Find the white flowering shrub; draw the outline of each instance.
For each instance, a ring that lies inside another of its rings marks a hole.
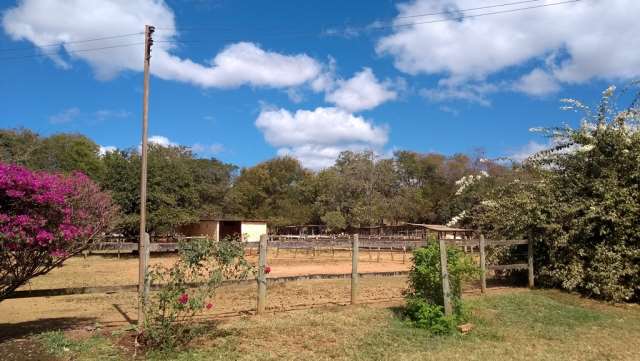
[[[537,277],[542,284],[577,291],[590,296],[616,301],[640,301],[640,193],[640,155],[639,106],[640,100],[637,96],[625,110],[617,111],[614,105],[615,88],[611,87],[604,92],[599,106],[594,111],[577,101],[566,101],[569,109],[584,112],[583,123],[577,128],[565,127],[541,130],[553,140],[551,148],[531,156],[516,172],[518,179],[494,190],[486,196],[486,202],[480,202],[466,213],[466,220],[489,235],[513,238],[524,237],[534,242]]]

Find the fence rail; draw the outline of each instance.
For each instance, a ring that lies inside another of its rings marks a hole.
[[[327,238],[300,238],[296,236],[276,236],[270,238],[268,242],[268,248],[289,249],[303,249],[328,250],[351,249],[352,245],[352,238],[345,237]],[[359,239],[360,249],[401,250],[405,249],[408,251],[428,245],[432,241],[402,238],[395,238],[387,237],[383,238],[375,237],[363,237]],[[101,242],[93,245],[89,252],[92,253],[98,253],[102,251],[118,251],[122,253],[132,252],[138,250],[138,242]],[[171,252],[176,252],[178,249],[178,242],[152,242],[150,245],[150,251],[154,253]],[[479,240],[469,239],[444,239],[445,243],[449,246],[453,246],[475,248],[479,248]],[[528,244],[527,240],[485,240],[485,246],[503,246],[524,245]],[[258,242],[248,242],[243,245],[247,249],[258,249]]]
[[[351,303],[357,303],[358,295],[358,278],[363,277],[377,277],[407,275],[407,272],[390,272],[358,273],[359,249],[369,249],[369,259],[374,248],[378,251],[378,261],[381,250],[390,250],[393,259],[393,250],[403,251],[402,259],[404,264],[406,251],[427,245],[429,240],[411,240],[404,238],[360,237],[356,234],[351,237],[319,238],[315,239],[278,236],[274,237],[262,236],[259,243],[244,243],[249,250],[259,248],[258,276],[252,280],[227,280],[225,284],[234,284],[258,281],[257,313],[265,312],[267,285],[273,283],[312,279],[324,279],[351,278]],[[445,310],[449,315],[452,307],[450,298],[446,248],[452,246],[478,248],[480,255],[481,283],[481,292],[486,293],[486,270],[502,271],[507,270],[528,270],[529,287],[534,287],[533,256],[533,244],[525,240],[485,240],[482,234],[478,239],[438,239],[441,256],[441,271]],[[304,249],[316,251],[322,249],[336,250],[349,250],[352,258],[352,272],[345,274],[323,274],[267,278],[265,272],[268,248],[276,248],[276,257],[280,249]],[[9,298],[19,298],[53,296],[94,293],[111,293],[137,290],[138,285],[125,285],[121,286],[103,286],[57,289],[23,290],[17,291]],[[527,245],[527,263],[522,263],[503,265],[486,265],[486,246],[516,246]],[[138,249],[138,244],[131,242],[104,242],[93,245],[92,251],[133,251]],[[150,252],[172,252],[177,250],[179,243],[150,243]]]

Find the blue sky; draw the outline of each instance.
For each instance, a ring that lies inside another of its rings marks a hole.
[[[246,166],[286,153],[299,158],[306,166],[317,169],[331,164],[339,150],[371,149],[384,156],[397,149],[450,154],[484,148],[490,157],[512,155],[517,157],[545,146],[546,140],[528,131],[532,127],[579,123],[579,115],[560,110],[560,98],[576,98],[592,105],[610,83],[623,87],[640,75],[640,55],[637,51],[640,27],[634,14],[640,13],[640,1],[624,0],[543,1],[519,1],[512,0],[350,1],[193,1],[183,0],[99,1],[2,1],[2,31],[0,35],[0,126],[7,128],[26,127],[45,135],[60,132],[81,132],[103,146],[130,147],[139,144],[142,88],[142,34],[145,22],[157,26],[151,63],[150,134],[156,142],[188,145],[199,154]],[[84,40],[122,35],[117,38],[84,42]]]

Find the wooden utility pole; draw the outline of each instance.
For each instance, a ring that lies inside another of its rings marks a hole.
[[[145,37],[144,60],[143,93],[142,126],[141,157],[140,209],[140,220],[139,243],[138,254],[139,252],[139,281],[138,288],[139,292],[138,313],[138,326],[142,326],[144,319],[144,304],[147,298],[148,288],[145,287],[149,253],[147,249],[149,246],[147,241],[148,237],[146,233],[146,212],[147,190],[147,157],[148,119],[149,74],[151,53],[151,49],[153,42],[152,35],[155,29],[153,26],[145,25]]]

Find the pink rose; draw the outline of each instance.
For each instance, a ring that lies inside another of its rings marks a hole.
[[[181,294],[178,300],[179,303],[184,305],[185,304],[188,302],[189,298],[188,294],[184,293],[182,294]]]

